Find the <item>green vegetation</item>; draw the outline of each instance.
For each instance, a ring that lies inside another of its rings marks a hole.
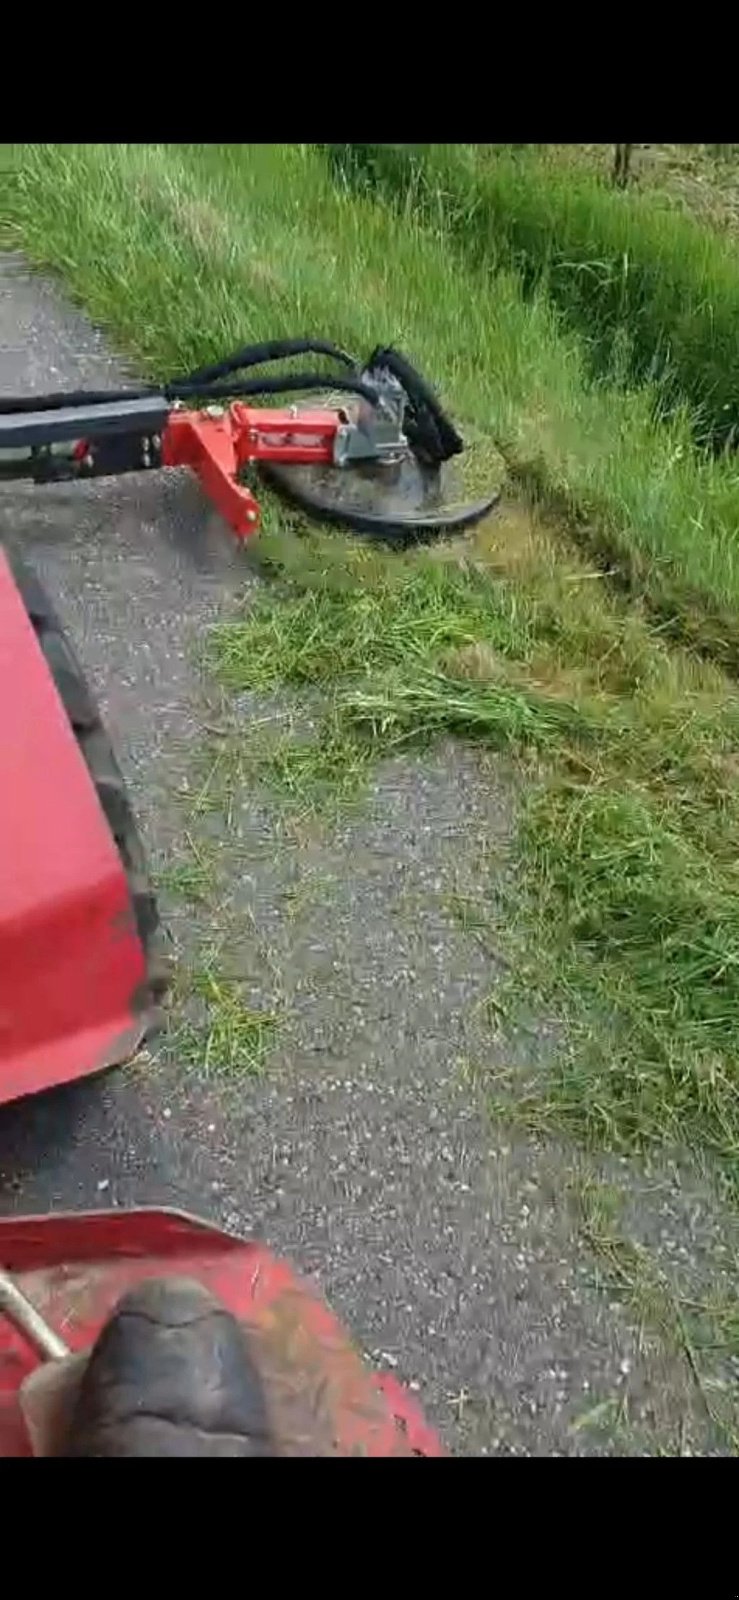
[[[179,1025],[171,1030],[169,1047],[181,1061],[195,1065],[207,1075],[256,1074],[260,1072],[273,1045],[279,1024],[278,1015],[248,1006],[244,999],[241,984],[235,979],[223,975],[223,952],[217,946],[206,950],[195,970],[188,975],[185,1002],[188,1013]]]
[[[317,152],[302,146],[107,147],[36,147],[25,157],[12,196],[12,215],[31,254],[62,269],[70,285],[149,369],[164,375],[207,360],[251,337],[320,328],[359,353],[391,337],[442,385],[451,406],[496,457],[495,445],[518,480],[568,517],[573,533],[601,560],[615,564],[669,625],[731,666],[739,664],[739,482],[733,462],[703,463],[696,459],[686,418],[662,426],[653,421],[650,393],[624,393],[590,384],[579,340],[563,333],[543,293],[524,301],[516,276],[460,266],[447,247],[408,217],[401,230],[388,208],[337,190]]]
[[[329,696],[330,722],[350,742],[362,736],[373,755],[449,730],[538,762],[521,827],[519,874],[511,900],[487,905],[488,931],[499,945],[516,905],[526,940],[510,946],[520,995],[536,984],[567,1009],[569,1041],[543,1084],[539,1067],[529,1084],[513,1081],[517,1115],[536,1127],[565,1125],[574,1133],[624,1149],[672,1140],[717,1153],[731,1182],[735,1180],[739,1107],[733,1072],[733,1033],[739,1001],[739,888],[734,861],[739,825],[731,756],[739,728],[739,701],[715,673],[671,652],[592,587],[583,571],[545,568],[553,553],[544,529],[530,528],[528,553],[518,547],[515,583],[506,571],[506,522],[477,538],[473,564],[449,550],[386,560],[349,547],[340,571],[325,555],[324,539],[314,534],[292,559],[301,566],[278,600],[269,590],[245,620],[219,629],[214,640],[225,681],[242,689],[321,683]]]
[[[581,163],[557,164],[525,148],[445,145],[348,145],[328,147],[339,170],[375,184],[450,233],[470,260],[493,271],[514,267],[528,292],[542,283],[568,322],[581,334],[593,370],[633,382],[657,381],[660,405],[667,408],[684,402],[690,407],[698,437],[715,447],[735,440],[739,423],[739,267],[734,246],[687,215],[656,203],[653,193],[617,192]]]
[[[500,513],[468,540],[402,556],[308,529],[271,508],[260,551],[268,583],[238,621],[218,631],[211,646],[224,680],[234,689],[309,688],[319,704],[317,737],[282,743],[280,774],[295,798],[320,774],[325,789],[352,769],[352,785],[380,754],[449,730],[507,755],[526,776],[511,898],[491,885],[483,909],[495,938],[509,939],[515,989],[543,995],[564,1021],[562,1050],[525,1083],[514,1073],[497,1096],[535,1127],[563,1126],[580,1138],[626,1150],[679,1142],[717,1163],[733,1191],[739,1178],[739,1115],[736,1044],[739,1003],[739,797],[736,757],[739,696],[719,669],[668,643],[668,627],[654,628],[654,611],[730,663],[739,661],[739,486],[732,462],[702,462],[695,453],[686,416],[658,424],[650,392],[629,393],[590,382],[586,355],[538,288],[525,297],[516,275],[465,262],[410,210],[402,227],[386,204],[333,183],[325,158],[305,146],[109,147],[34,147],[24,155],[12,204],[17,236],[35,259],[52,265],[143,366],[162,375],[212,359],[250,338],[311,331],[361,351],[392,338],[436,381],[473,441],[473,471],[500,474],[503,454],[512,490]],[[628,570],[635,592],[627,600],[581,553],[591,546]]]
[[[193,828],[200,808],[199,797],[188,796],[189,808],[183,819],[182,847],[157,873],[157,893],[180,905],[191,905],[201,926],[218,930],[210,943],[197,949],[179,949],[174,987],[167,1008],[167,1053],[209,1075],[225,1077],[260,1073],[276,1041],[282,1019],[279,1009],[250,1005],[244,981],[233,969],[237,942],[233,916],[228,903],[228,885],[223,881],[219,848],[205,830],[197,838]]]
[[[627,1304],[641,1338],[656,1335],[663,1350],[673,1351],[684,1366],[687,1385],[696,1389],[704,1410],[718,1435],[735,1455],[739,1449],[739,1414],[735,1387],[717,1375],[717,1368],[736,1361],[739,1354],[739,1323],[735,1298],[714,1286],[697,1290],[668,1276],[650,1251],[629,1236],[624,1210],[624,1195],[620,1190],[583,1172],[568,1187],[578,1215],[580,1232],[595,1263],[598,1285]],[[627,1404],[624,1397],[600,1405],[578,1419],[577,1429],[617,1426],[627,1443],[635,1430],[629,1426]],[[616,1408],[623,1408],[620,1416],[613,1415]]]

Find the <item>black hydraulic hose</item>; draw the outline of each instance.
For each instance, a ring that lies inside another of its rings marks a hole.
[[[234,399],[331,389],[358,395],[376,407],[380,393],[371,380],[389,370],[404,390],[408,401],[404,426],[411,448],[426,462],[440,464],[463,449],[463,441],[430,386],[404,357],[393,348],[378,348],[370,358],[363,378],[353,358],[329,341],[302,339],[280,339],[244,347],[222,360],[159,387],[151,385],[106,391],[72,391],[22,398],[0,398],[0,415],[50,411],[68,407],[86,408],[160,396],[165,403],[192,401],[202,405]],[[303,353],[313,353],[332,358],[353,371],[353,377],[342,374],[293,373],[228,380],[229,374]]]
[[[329,341],[285,338],[248,346],[219,361],[190,373],[181,381],[190,384],[202,383],[209,384],[234,372],[254,366],[305,354],[323,355],[333,359],[343,365],[356,370],[358,364],[347,352]]]
[[[411,446],[417,454],[431,463],[440,464],[464,449],[462,438],[444,411],[433,389],[402,353],[391,347],[378,347],[367,362],[367,375],[370,379],[384,370],[389,371],[402,386],[408,401],[404,423],[406,435]]]
[[[165,398],[169,400],[203,399],[208,401],[311,390],[334,390],[356,394],[366,399],[375,406],[378,402],[378,393],[374,386],[357,378],[351,379],[336,375],[321,375],[312,373],[283,374],[273,378],[256,378],[230,383],[204,385],[186,380],[167,385],[164,390]]]
[[[145,386],[120,390],[93,391],[83,390],[57,392],[29,397],[0,397],[0,415],[7,415],[129,401],[161,395],[167,401],[199,399],[203,402],[312,390],[334,390],[357,394],[376,406],[378,399],[377,391],[371,383],[339,374],[295,373],[218,383],[202,375],[216,371],[214,367],[159,387]],[[327,346],[321,353],[328,354],[331,347]],[[281,359],[280,353],[268,359]],[[258,361],[267,359],[260,352]],[[347,356],[346,363],[354,365]],[[315,351],[315,342],[310,346]]]

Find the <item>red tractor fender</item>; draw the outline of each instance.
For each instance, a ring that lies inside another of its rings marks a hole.
[[[303,1455],[441,1457],[446,1452],[413,1395],[392,1375],[372,1373],[318,1291],[262,1245],[222,1231],[201,1220],[172,1210],[140,1210],[0,1219],[0,1262],[53,1331],[73,1353],[88,1350],[121,1297],[142,1279],[175,1274],[197,1279],[242,1321],[263,1381],[277,1453],[290,1456]],[[39,1357],[21,1331],[0,1314],[0,1457],[33,1453],[19,1396],[20,1385],[38,1368]]]
[[[43,1090],[123,1061],[133,1053],[152,1022],[145,939],[157,916],[137,861],[126,862],[129,807],[118,768],[74,656],[34,576],[23,570],[23,596],[7,555],[0,548],[0,745],[2,768],[0,787],[0,1103]]]

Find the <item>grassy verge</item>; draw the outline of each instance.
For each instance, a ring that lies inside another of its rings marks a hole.
[[[189,826],[196,818],[192,811],[183,828],[182,845],[176,856],[161,867],[157,875],[157,891],[175,908],[183,904],[193,907],[202,926],[214,931],[210,942],[194,950],[178,950],[177,976],[168,1011],[167,1054],[208,1074],[225,1079],[260,1074],[278,1037],[282,1016],[276,1004],[269,1009],[255,1003],[234,956],[234,918],[228,904],[228,890],[220,872],[220,853],[208,840],[207,833],[196,839]]]
[[[739,379],[735,354],[739,335],[739,270],[733,245],[678,211],[656,203],[654,194],[616,192],[582,164],[558,165],[523,148],[518,154],[483,146],[437,145],[347,145],[329,147],[342,170],[356,171],[419,208],[428,220],[448,227],[470,258],[495,270],[514,267],[529,290],[543,281],[557,306],[582,337],[593,370],[610,377],[615,372],[633,382],[658,379],[662,405],[689,404],[699,438],[714,447],[735,441],[739,424]]]
[[[733,1036],[739,1002],[739,886],[734,861],[739,825],[731,752],[739,729],[739,702],[717,674],[658,644],[643,623],[616,608],[583,568],[562,568],[543,527],[530,527],[514,511],[478,534],[473,546],[387,560],[349,548],[340,569],[318,534],[288,552],[273,534],[266,552],[283,572],[282,599],[267,591],[246,620],[217,630],[213,643],[220,671],[235,689],[322,684],[329,699],[328,737],[315,740],[312,775],[335,745],[337,728],[354,764],[451,730],[523,761],[531,784],[518,842],[518,875],[510,897],[493,900],[483,886],[478,921],[496,947],[506,940],[511,958],[513,1002],[537,992],[567,1019],[567,1043],[543,1079],[539,1065],[525,1083],[519,1071],[497,1087],[496,1104],[537,1130],[560,1127],[588,1142],[628,1150],[674,1141],[717,1156],[730,1183],[735,1182],[739,1116]]]
[[[668,1274],[652,1252],[630,1237],[624,1215],[624,1195],[619,1189],[584,1172],[570,1185],[569,1194],[574,1204],[581,1235],[593,1259],[600,1287],[626,1304],[640,1337],[656,1337],[662,1349],[673,1352],[683,1364],[689,1387],[694,1389],[717,1437],[735,1454],[739,1451],[739,1414],[735,1381],[727,1376],[739,1356],[739,1326],[735,1299],[721,1286],[714,1284],[698,1286],[674,1271]],[[577,1427],[595,1427],[614,1422],[609,1403],[582,1417]],[[620,1427],[629,1436],[627,1417],[620,1418]]]
[[[503,513],[463,543],[400,557],[306,530],[272,510],[261,549],[274,582],[242,618],[213,641],[219,670],[233,688],[307,687],[325,697],[325,724],[312,746],[293,744],[280,755],[294,788],[319,770],[330,785],[351,765],[358,775],[375,756],[450,729],[521,762],[532,779],[519,833],[517,889],[511,903],[483,907],[497,938],[505,928],[521,989],[541,988],[567,1021],[567,1042],[552,1069],[510,1089],[530,1124],[563,1126],[583,1139],[627,1149],[678,1141],[717,1161],[731,1186],[737,1185],[739,1136],[736,1043],[739,1006],[739,811],[734,752],[739,731],[739,697],[718,670],[671,648],[574,553],[561,528],[513,499]],[[597,507],[613,539],[638,556],[652,595],[696,593],[703,607],[739,601],[734,535],[737,489],[729,469],[696,463],[684,424],[654,425],[648,398],[589,387],[577,341],[560,336],[553,313],[537,295],[525,302],[515,279],[461,268],[447,246],[410,220],[403,228],[384,206],[335,189],[317,153],[300,146],[86,147],[27,152],[14,198],[14,223],[30,254],[61,269],[71,287],[149,370],[165,372],[203,362],[250,338],[312,330],[361,350],[392,336],[435,378],[476,441],[475,461],[497,470],[499,443],[521,471],[538,472],[571,508]]]
[[[589,384],[579,342],[562,334],[544,296],[524,301],[516,277],[466,269],[451,257],[448,245],[408,219],[401,230],[389,209],[336,191],[317,153],[301,146],[85,147],[34,149],[26,156],[11,196],[13,217],[31,254],[64,270],[68,282],[150,369],[162,373],[191,366],[265,332],[324,331],[361,353],[381,338],[393,338],[442,385],[449,402],[471,430],[501,449],[512,473],[530,490],[562,510],[581,542],[626,575],[636,592],[643,591],[664,621],[732,667],[739,667],[739,475],[731,463],[699,463],[684,418],[664,427],[654,423],[649,393],[620,393]]]
[[[736,180],[739,145],[673,144],[641,144],[632,148],[628,189],[652,196],[662,209],[669,208],[691,217],[715,232],[724,235],[735,233],[739,222],[739,197]],[[594,144],[540,145],[487,146],[491,152],[499,148],[507,152],[531,152],[537,160],[568,169],[575,167],[596,176],[611,186],[615,151],[613,145]]]
[[[8,214],[11,208],[11,203],[9,199],[11,188],[14,182],[19,159],[19,146],[0,143],[0,250],[5,250],[12,245],[13,240]]]
[[[685,418],[657,427],[649,394],[627,394],[589,384],[579,341],[562,333],[544,295],[523,301],[516,277],[464,268],[450,257],[448,245],[407,219],[402,229],[388,209],[335,190],[318,155],[302,146],[119,147],[84,146],[31,150],[11,194],[11,219],[31,254],[62,269],[70,285],[151,371],[168,374],[263,334],[330,329],[332,338],[363,351],[380,338],[394,338],[438,382],[471,434],[498,446],[518,483],[564,513],[572,534],[646,596],[663,622],[733,669],[739,669],[739,474],[731,462],[697,462]]]
[[[568,339],[559,325],[558,359],[572,363],[561,369],[561,381],[530,371],[531,386],[513,431],[493,415],[492,428],[514,476],[565,517],[582,545],[647,600],[668,628],[723,662],[732,671],[739,670],[739,585],[738,568],[739,470],[733,456],[711,461],[693,449],[694,410],[675,414],[670,423],[653,421],[664,401],[666,381],[632,392],[587,381],[593,333],[600,339],[598,315],[583,304],[580,326],[589,338]],[[490,276],[504,262],[522,265],[522,254],[505,245],[505,232],[488,213],[481,171],[472,152],[457,146],[331,146],[330,165],[346,176],[371,180],[399,206],[405,223],[419,218],[436,240],[458,250],[458,271],[467,276],[469,293],[481,294],[487,307],[507,275],[498,269],[491,293]],[[625,303],[609,332],[609,374],[626,379],[633,364],[623,336],[637,325],[636,309]],[[595,178],[569,166],[562,171],[548,164],[537,179],[546,195],[551,185],[576,194],[581,181],[618,207],[624,198],[598,188]],[[535,297],[552,288],[552,276],[542,257],[527,273]],[[709,236],[689,218],[685,221],[703,240]],[[732,371],[727,345],[720,358]],[[681,225],[682,217],[669,211],[667,219]],[[515,183],[508,200],[515,207]],[[637,198],[649,212],[647,196]]]

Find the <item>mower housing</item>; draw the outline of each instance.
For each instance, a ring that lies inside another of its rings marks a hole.
[[[154,1018],[145,943],[157,920],[122,779],[79,666],[34,574],[12,562],[0,548],[0,715],[3,781],[0,785],[0,1104],[121,1063],[135,1051]]]

